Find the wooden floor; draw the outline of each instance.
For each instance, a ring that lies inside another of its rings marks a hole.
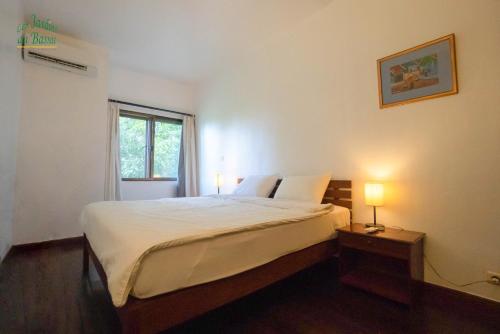
[[[356,290],[338,286],[334,263],[328,263],[313,268],[251,296],[214,311],[202,317],[166,332],[168,334],[193,333],[347,333],[351,334],[358,333],[500,333],[500,328],[478,322],[454,311],[427,305],[411,310],[399,305]],[[55,245],[42,249],[13,251],[0,266],[0,333],[119,333],[119,324],[112,305],[107,299],[94,271],[91,272],[92,283],[81,279],[81,245],[75,242],[61,245]]]

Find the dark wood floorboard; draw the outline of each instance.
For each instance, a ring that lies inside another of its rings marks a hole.
[[[165,332],[163,334],[209,333],[314,334],[325,333],[353,334],[396,333],[414,334],[426,333],[453,334],[500,333],[500,327],[476,321],[465,314],[458,314],[454,311],[431,305],[420,305],[413,309],[352,289],[339,286],[335,264],[331,262],[314,267],[250,296],[211,312],[201,317]],[[81,243],[74,242],[37,249],[13,250],[0,266],[0,333],[118,333],[120,329],[119,321],[92,265],[89,280],[82,279]]]

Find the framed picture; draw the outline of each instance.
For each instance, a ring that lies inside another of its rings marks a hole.
[[[455,36],[452,34],[377,60],[378,70],[379,102],[381,108],[449,95],[458,93],[455,52]]]

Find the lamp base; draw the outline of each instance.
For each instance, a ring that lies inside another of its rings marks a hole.
[[[377,228],[378,231],[385,231],[385,226],[380,224],[368,223],[367,224],[366,222],[365,227],[373,227]]]

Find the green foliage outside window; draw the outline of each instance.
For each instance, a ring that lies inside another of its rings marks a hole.
[[[122,178],[177,178],[181,137],[182,131],[182,124],[158,118],[135,118],[127,116],[120,116],[120,142],[121,170]],[[153,162],[152,175],[149,175],[150,158]],[[154,139],[150,137],[154,129]],[[148,148],[152,146],[151,155]]]
[[[180,148],[182,125],[159,121],[155,121],[154,160],[154,177],[177,177],[178,173],[179,154]]]
[[[120,117],[120,149],[121,171],[122,178],[146,178],[146,165],[147,133],[147,120],[127,117]]]

